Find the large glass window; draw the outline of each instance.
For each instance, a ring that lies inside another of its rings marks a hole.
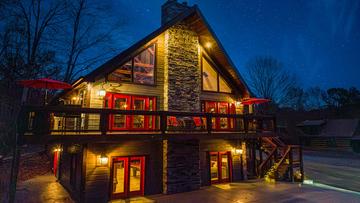
[[[204,58],[202,58],[202,87],[204,91],[210,91],[219,92],[230,93],[232,92],[231,89],[225,80],[212,66],[209,62],[209,61]]]
[[[219,90],[220,92],[231,93],[231,89],[226,82],[220,75],[219,78]]]
[[[217,73],[213,68],[208,62],[207,60],[203,58],[202,60],[203,76],[203,90],[210,91],[217,91],[218,89],[217,80]]]
[[[129,61],[125,64],[124,64],[109,75],[108,78],[109,81],[120,82],[132,82],[140,84],[144,84],[153,85],[155,82],[155,45],[155,43],[144,50]]]

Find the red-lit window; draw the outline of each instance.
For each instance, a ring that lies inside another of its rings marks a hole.
[[[204,101],[203,100],[202,107],[202,111],[208,113],[227,114],[235,114],[235,108],[234,104],[226,102],[225,102]],[[212,120],[212,128],[221,130],[234,128],[233,120],[232,118],[224,117],[213,117]]]
[[[155,111],[156,107],[156,97],[136,96],[117,94],[107,93],[105,100],[105,107],[114,109],[125,110],[151,111]],[[135,115],[114,114],[110,115],[109,122],[109,126],[111,130],[126,130],[133,129],[142,130],[155,129],[155,116]]]

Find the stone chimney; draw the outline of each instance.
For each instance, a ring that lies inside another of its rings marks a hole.
[[[176,0],[168,0],[162,5],[161,10],[161,24],[163,25],[170,21],[171,20],[181,13],[185,11],[190,8],[187,4],[187,2],[180,3]]]

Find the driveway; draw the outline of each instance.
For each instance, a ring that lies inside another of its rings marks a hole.
[[[304,151],[304,169],[306,178],[321,183],[345,189],[352,190],[360,192],[360,155],[348,152],[322,151]]]
[[[153,196],[147,197],[160,203],[202,203],[206,202],[217,203],[234,203],[257,202],[261,203],[264,202],[268,203],[273,202],[286,202],[290,203],[297,202],[342,202],[360,202],[360,195],[358,195],[320,188],[308,185],[295,184],[285,183],[267,184],[258,180],[257,182],[237,183],[206,187],[200,190],[196,191],[178,194]]]

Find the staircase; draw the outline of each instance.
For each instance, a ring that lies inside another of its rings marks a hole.
[[[266,159],[259,165],[258,170],[258,175],[262,178],[264,178],[266,182],[287,181],[293,182],[296,181],[303,181],[304,174],[303,172],[302,157],[302,153],[300,145],[287,145],[283,142],[277,137],[263,137],[262,140],[261,152],[259,153],[264,153],[266,155]]]

